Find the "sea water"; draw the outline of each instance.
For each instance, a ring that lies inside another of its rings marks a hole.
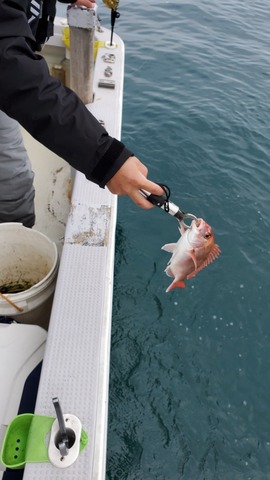
[[[270,480],[270,283],[269,278],[270,238],[270,178],[269,167],[270,145],[270,24],[269,1],[234,0],[148,1],[125,2],[120,0],[119,9],[121,15],[114,28],[125,42],[126,54],[122,140],[149,169],[149,179],[167,184],[171,190],[171,200],[185,210],[204,218],[214,229],[216,241],[222,250],[220,258],[186,283],[186,288],[164,293],[171,280],[163,273],[170,255],[160,249],[163,244],[176,241],[179,237],[177,221],[157,208],[144,212],[126,198],[119,198],[112,333],[107,480]],[[109,26],[110,11],[101,5],[100,14],[104,25]]]

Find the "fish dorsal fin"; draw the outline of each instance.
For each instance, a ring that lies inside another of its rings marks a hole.
[[[216,244],[215,243],[212,249],[203,263],[196,269],[190,274],[186,277],[189,279],[193,277],[200,271],[214,261],[219,255],[221,251],[218,245]]]
[[[170,253],[173,253],[175,250],[177,244],[175,243],[169,243],[171,244],[166,244],[162,247],[161,248],[161,249]]]

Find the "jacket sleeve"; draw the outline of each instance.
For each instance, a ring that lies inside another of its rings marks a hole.
[[[1,4],[5,3],[5,0],[0,0],[0,44],[0,108],[7,114],[18,121],[33,137],[64,159],[76,169],[85,174],[86,178],[104,187],[107,183],[129,157],[131,153],[121,142],[109,136],[106,131],[89,111],[74,92],[64,86],[56,79],[50,76],[46,61],[42,57],[33,52],[33,38],[24,13],[13,8],[5,9],[5,21],[1,20]],[[2,22],[6,24],[2,30]],[[15,35],[14,27],[18,29]],[[9,27],[7,22],[10,17]]]

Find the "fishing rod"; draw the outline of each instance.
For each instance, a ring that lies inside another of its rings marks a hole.
[[[120,17],[120,14],[117,10],[117,9],[119,5],[119,0],[103,0],[103,2],[107,7],[111,9],[111,31],[110,46],[114,45],[113,44],[113,36],[114,30],[115,20]]]

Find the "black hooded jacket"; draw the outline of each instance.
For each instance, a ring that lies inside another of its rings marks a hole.
[[[46,61],[36,52],[49,36],[53,35],[53,24],[56,0],[9,0],[0,0],[0,109],[16,120],[35,138],[44,145],[64,159],[76,169],[85,174],[86,178],[104,187],[132,153],[121,142],[109,136],[106,131],[89,111],[74,92],[64,86],[57,80],[50,75]]]

